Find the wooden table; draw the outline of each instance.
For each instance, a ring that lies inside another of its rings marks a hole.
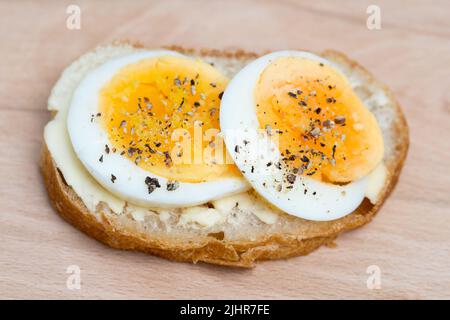
[[[0,297],[11,298],[283,298],[291,299],[310,298],[450,298],[450,18],[450,2],[446,1],[319,1],[165,1],[2,1],[0,5],[0,151],[0,209]],[[235,48],[257,51],[292,48],[318,51],[328,48],[340,50],[359,61],[392,89],[402,105],[410,127],[411,147],[399,184],[374,221],[364,228],[341,236],[335,248],[322,248],[308,256],[283,261],[265,262],[250,270],[227,269],[203,264],[195,265],[176,263],[138,253],[113,250],[86,236],[59,218],[50,206],[38,167],[43,127],[49,119],[46,102],[50,89],[64,67],[79,55],[95,46],[117,39],[137,40],[149,46],[176,44],[190,47]],[[81,7],[81,30],[66,29],[66,8],[72,2]],[[367,30],[367,6],[375,2],[381,7],[381,30]],[[71,265],[81,266],[81,290],[68,290],[66,268]],[[367,269],[372,264],[381,269],[381,290],[369,290],[366,285]]]

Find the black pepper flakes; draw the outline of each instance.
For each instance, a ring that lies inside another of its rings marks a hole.
[[[334,121],[335,123],[340,125],[345,124],[346,118],[343,116],[339,116],[335,117]]]
[[[157,152],[155,150],[151,148],[149,144],[145,144],[145,146],[151,154],[155,154]]]
[[[179,182],[177,181],[173,181],[169,180],[166,187],[167,191],[172,191],[176,190],[179,186]]]
[[[137,156],[134,162],[135,162],[135,165],[139,165],[138,164],[142,159],[142,157],[141,156]]]
[[[111,182],[114,183],[116,181],[117,177],[113,174],[111,174]]]
[[[181,102],[179,106],[178,107],[178,108],[180,111],[183,105],[184,105],[185,99],[184,97],[183,97]]]
[[[156,188],[160,188],[161,187],[159,182],[157,178],[148,177],[148,175],[145,179],[145,184],[147,185],[148,189],[148,193],[151,194]]]
[[[296,175],[294,174],[288,174],[286,178],[289,183],[292,184],[294,183],[296,179]]]
[[[330,128],[334,126],[334,122],[328,119],[323,122],[323,126],[326,128]]]
[[[165,158],[164,162],[167,167],[168,167],[172,166],[172,159],[168,151],[165,151],[164,154]]]
[[[128,155],[129,157],[133,157],[134,153],[136,152],[136,148],[131,147],[129,148],[128,149]]]

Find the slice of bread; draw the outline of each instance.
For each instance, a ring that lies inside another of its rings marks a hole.
[[[107,201],[101,201],[93,207],[81,198],[70,184],[66,180],[63,166],[58,166],[47,143],[43,146],[41,167],[51,202],[62,217],[87,234],[114,248],[142,251],[172,260],[194,262],[199,261],[227,266],[252,267],[257,260],[277,259],[305,255],[325,244],[329,244],[341,233],[361,226],[371,221],[396,183],[406,156],[409,142],[407,123],[398,104],[388,89],[379,83],[363,68],[340,53],[333,51],[326,51],[319,55],[338,64],[341,71],[350,79],[354,89],[367,106],[375,115],[383,132],[385,151],[383,162],[387,169],[387,175],[384,186],[375,205],[366,199],[354,212],[338,220],[322,222],[310,221],[284,214],[275,209],[271,209],[276,219],[265,219],[261,207],[267,212],[268,205],[250,191],[250,195],[257,205],[246,210],[241,210],[237,205],[223,214],[223,218],[217,223],[205,226],[197,223],[185,223],[180,210],[162,213],[155,210],[148,210],[140,217],[135,216],[127,203],[121,212],[109,206]],[[67,68],[53,89],[49,101],[49,109],[55,114],[68,105],[74,90],[85,74],[107,60],[142,49],[141,45],[133,45],[121,42],[97,48],[92,52],[84,55]],[[258,55],[241,51],[194,50],[177,47],[168,48],[192,56],[197,56],[212,64],[230,77]],[[204,206],[205,211],[214,207],[214,202]]]

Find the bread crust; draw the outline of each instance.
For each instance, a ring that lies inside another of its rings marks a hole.
[[[114,248],[140,251],[172,260],[197,263],[202,262],[226,266],[243,267],[247,268],[255,266],[255,261],[286,258],[308,254],[323,245],[331,244],[340,233],[357,228],[371,221],[382,205],[396,184],[407,153],[409,142],[407,124],[399,105],[387,88],[382,88],[394,104],[397,121],[394,129],[398,135],[397,152],[398,156],[394,164],[388,168],[388,177],[387,182],[382,191],[382,195],[376,205],[372,205],[365,201],[356,211],[344,218],[338,226],[329,230],[322,235],[305,239],[297,234],[275,234],[251,241],[238,241],[220,240],[213,236],[205,236],[199,237],[198,241],[188,242],[182,242],[165,238],[153,238],[122,226],[114,215],[107,215],[100,210],[95,214],[90,212],[72,188],[67,185],[62,174],[57,167],[45,143],[43,147],[40,165],[51,203],[61,217],[85,233],[105,244]],[[258,54],[241,51],[195,50],[172,46],[170,49],[185,53],[198,55],[243,59],[256,58]],[[362,67],[342,54],[334,51],[326,51],[323,55],[346,62],[353,68],[358,68],[372,83],[377,81]],[[139,43],[133,46],[140,47]]]

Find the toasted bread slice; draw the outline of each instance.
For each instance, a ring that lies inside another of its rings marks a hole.
[[[224,214],[224,218],[217,223],[205,226],[194,222],[184,223],[179,210],[161,213],[156,210],[148,210],[142,215],[136,216],[126,202],[122,210],[111,208],[106,200],[94,204],[82,199],[76,190],[75,184],[66,179],[64,165],[55,161],[54,155],[47,139],[42,152],[41,167],[51,202],[62,217],[87,234],[114,248],[142,251],[173,260],[191,262],[205,262],[220,265],[242,267],[253,267],[256,260],[278,259],[308,254],[322,245],[331,243],[340,233],[359,227],[371,221],[396,183],[406,156],[409,142],[407,124],[398,104],[388,89],[379,83],[363,68],[340,53],[333,51],[326,51],[319,55],[338,64],[342,72],[350,79],[356,92],[376,117],[382,130],[385,147],[384,164],[387,169],[385,183],[375,205],[366,199],[354,212],[338,220],[321,222],[306,220],[285,214],[273,209],[274,218],[266,219],[258,212],[260,205],[245,211],[235,207]],[[107,60],[142,49],[142,46],[125,43],[116,43],[111,45],[100,47],[81,57],[66,69],[52,91],[49,101],[49,108],[55,114],[68,106],[74,90],[85,74]],[[192,56],[198,56],[214,65],[230,77],[258,55],[241,51],[195,50],[172,47],[170,49]],[[250,196],[265,206],[264,202],[250,191]],[[77,162],[76,156],[72,155],[70,161]],[[206,209],[215,207],[212,202]],[[87,172],[84,172],[86,179],[90,179]],[[99,184],[95,186],[106,192]],[[78,170],[84,170],[80,164]]]

